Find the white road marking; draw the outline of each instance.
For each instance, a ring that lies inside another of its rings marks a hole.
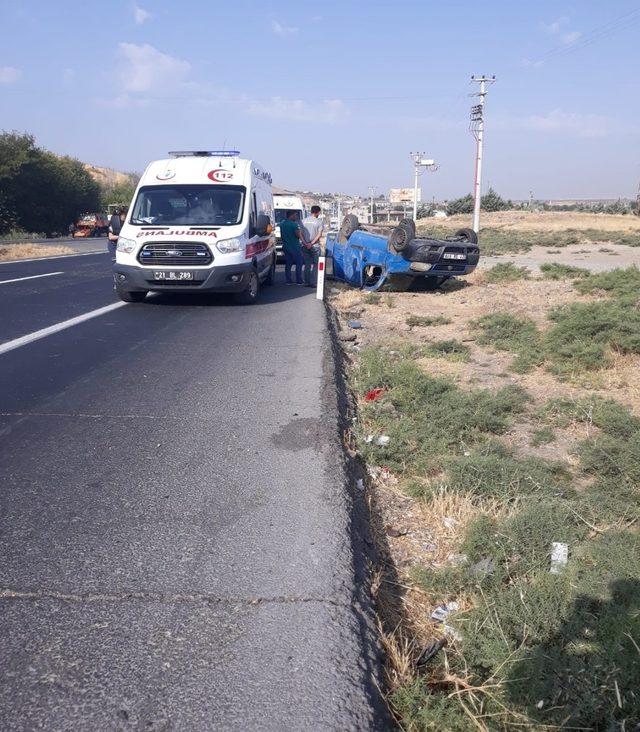
[[[2,265],[19,264],[25,262],[34,262],[72,257],[83,256],[93,256],[102,254],[106,255],[109,253],[106,251],[96,251],[58,255],[54,255],[47,257],[40,257],[24,259],[7,260],[0,262],[0,266]]]
[[[8,352],[27,344],[71,327],[124,306],[127,303],[121,302],[116,302],[56,324],[39,330],[16,339],[0,344],[0,355]]]
[[[27,280],[38,278],[46,277],[63,274],[63,272],[53,272],[49,273],[24,277],[7,280],[0,280],[0,285],[5,284]]]

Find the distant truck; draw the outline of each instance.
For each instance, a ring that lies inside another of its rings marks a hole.
[[[297,212],[299,221],[302,221],[307,215],[307,210],[301,198],[295,195],[281,194],[274,194],[273,198],[275,223],[276,250],[278,255],[282,256],[282,246],[279,223],[287,217],[289,212],[293,210]]]
[[[73,238],[83,238],[106,235],[108,231],[109,222],[106,215],[98,213],[89,213],[81,216],[76,223],[73,233]]]
[[[403,219],[397,226],[361,225],[355,215],[349,214],[344,218],[339,232],[329,232],[326,242],[326,276],[344,281],[353,286],[372,291],[376,291],[387,285],[399,290],[414,289],[435,289],[452,277],[470,274],[477,266],[480,254],[476,232],[470,229],[462,229],[445,239],[416,236],[415,223],[410,219]]]

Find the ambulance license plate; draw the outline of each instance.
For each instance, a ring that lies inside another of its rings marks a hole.
[[[193,272],[187,271],[154,271],[154,280],[171,281],[175,281],[194,280]]]
[[[443,255],[444,259],[455,260],[462,260],[466,259],[466,255],[461,253],[452,253],[448,252]]]

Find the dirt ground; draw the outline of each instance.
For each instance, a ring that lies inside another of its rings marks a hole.
[[[499,262],[509,261],[519,266],[524,266],[534,271],[538,271],[541,264],[555,262],[568,265],[580,267],[596,272],[604,271],[632,266],[640,266],[640,249],[620,244],[607,246],[601,244],[586,243],[576,246],[570,246],[555,250],[551,247],[541,246],[535,246],[528,252],[521,254],[507,254],[481,258],[480,269],[491,267]]]

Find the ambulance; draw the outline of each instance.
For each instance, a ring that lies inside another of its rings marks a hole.
[[[276,247],[278,255],[282,255],[282,244],[280,236],[280,229],[279,225],[287,216],[289,212],[293,210],[297,213],[299,222],[303,221],[307,214],[307,210],[305,204],[299,196],[284,194],[274,194],[273,198],[274,202],[275,230]]]
[[[273,201],[270,174],[255,161],[239,158],[239,151],[178,151],[169,153],[170,157],[150,163],[141,177],[118,238],[113,274],[117,294],[124,302],[142,302],[149,292],[232,293],[237,301],[244,304],[256,303],[261,285],[273,284],[276,262]]]

